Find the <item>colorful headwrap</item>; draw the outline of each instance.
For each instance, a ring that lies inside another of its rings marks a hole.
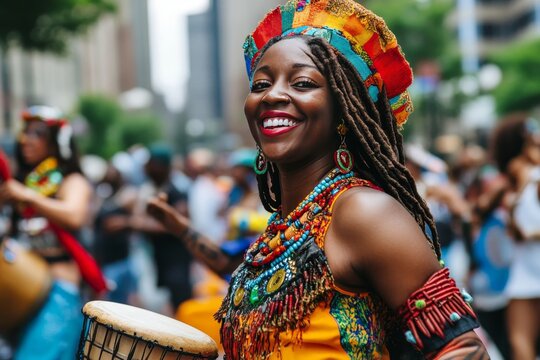
[[[299,34],[324,38],[353,64],[360,75],[373,101],[377,101],[384,85],[392,109],[399,125],[404,124],[412,110],[412,104],[407,89],[412,82],[412,71],[401,50],[394,35],[382,19],[353,0],[291,0],[268,13],[251,35],[247,37],[243,46],[249,79],[252,80],[253,68],[264,47],[273,37]]]
[[[64,115],[60,109],[53,107],[41,105],[35,105],[27,108],[22,112],[21,116],[24,121],[42,121],[49,126],[58,126],[59,128],[57,139],[59,146],[61,158],[67,159],[71,157],[72,153],[70,146],[70,142],[72,135],[72,129],[67,118]]]

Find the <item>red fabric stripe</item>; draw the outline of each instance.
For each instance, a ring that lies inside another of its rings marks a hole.
[[[79,269],[84,280],[98,293],[102,293],[108,290],[107,289],[105,278],[99,266],[91,254],[87,252],[72,234],[49,221],[49,225],[51,229],[57,236],[59,241],[69,254],[75,261]],[[28,218],[33,216],[37,213],[33,208],[27,207],[23,210],[23,216]]]
[[[2,182],[10,179],[11,177],[11,173],[8,159],[4,152],[0,150],[0,182]]]
[[[386,86],[386,90],[389,98],[392,98],[404,92],[412,82],[412,72],[408,64],[402,55],[398,48],[393,48],[373,59],[374,66],[380,74]]]
[[[253,34],[254,41],[258,49],[260,49],[272,38],[281,34],[282,23],[281,10],[279,7],[269,13],[261,22]]]
[[[107,288],[105,279],[98,265],[95,260],[82,246],[75,238],[72,234],[52,223],[50,223],[51,228],[56,234],[61,244],[73,258],[77,264],[83,278],[97,293],[105,292]]]

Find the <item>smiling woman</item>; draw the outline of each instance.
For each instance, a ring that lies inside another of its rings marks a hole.
[[[228,295],[216,317],[222,324],[221,335],[225,352],[233,359],[271,358],[356,359],[398,358],[414,351],[413,346],[427,357],[455,356],[455,351],[485,357],[485,350],[472,330],[477,324],[475,316],[445,269],[440,269],[437,260],[440,253],[432,218],[405,167],[399,129],[412,109],[406,89],[412,81],[411,71],[392,34],[381,19],[353,1],[341,0],[292,1],[270,12],[247,39],[244,46],[251,86],[244,108],[250,130],[259,149],[258,180],[261,199],[266,208],[273,213],[266,230],[250,248],[232,280]],[[400,322],[404,327],[401,333],[394,330]]]
[[[439,264],[440,252],[432,216],[417,191],[413,179],[404,166],[404,155],[399,130],[413,109],[406,89],[412,83],[412,72],[394,37],[382,19],[352,0],[294,0],[269,12],[245,42],[244,49],[251,89],[245,103],[245,116],[259,152],[256,165],[259,194],[265,208],[273,213],[266,229],[246,252],[243,262],[233,274],[228,292],[215,318],[221,322],[221,338],[227,359],[400,359],[423,358],[434,359],[489,358],[473,330],[478,324],[467,293],[459,291],[448,270]],[[151,209],[165,221],[165,209],[154,202]],[[187,233],[188,222],[172,221],[182,225],[170,228]]]
[[[304,162],[307,155],[316,160],[333,155],[328,149],[338,147],[338,137],[334,129],[334,106],[328,83],[311,58],[309,46],[301,38],[292,38],[277,43],[266,52],[255,72],[250,92],[245,103],[245,112],[252,135],[269,160],[296,168],[298,161]],[[328,135],[334,133],[333,137]]]

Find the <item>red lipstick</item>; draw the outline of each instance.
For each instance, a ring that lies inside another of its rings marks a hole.
[[[260,119],[260,124],[259,124],[262,134],[268,137],[274,137],[288,132],[292,130],[298,126],[299,120],[295,117],[288,113],[281,111],[266,111],[261,114]]]

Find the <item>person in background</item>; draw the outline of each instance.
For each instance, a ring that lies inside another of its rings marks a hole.
[[[121,173],[113,164],[109,162],[104,177],[96,186],[96,194],[100,200],[94,222],[94,253],[98,262],[102,267],[104,274],[109,282],[111,282],[110,290],[105,299],[111,301],[129,304],[136,304],[137,277],[130,254],[130,245],[131,231],[128,227],[120,228],[116,226],[119,220],[130,216],[133,211],[137,197],[136,188],[126,183]]]
[[[226,222],[222,212],[226,208],[227,194],[218,186],[218,180],[214,170],[216,163],[216,159],[215,155],[211,150],[204,148],[198,148],[189,152],[186,159],[186,175],[192,179],[188,201],[189,214],[194,227],[218,244],[223,240],[226,230]]]
[[[508,303],[508,297],[503,293],[508,279],[510,264],[513,252],[513,240],[508,231],[508,209],[505,205],[503,200],[508,187],[504,175],[500,174],[493,162],[488,160],[486,156],[481,156],[485,151],[469,146],[460,155],[457,162],[452,171],[459,180],[462,190],[471,209],[471,215],[470,228],[465,237],[469,259],[469,271],[467,283],[475,300],[473,305],[483,329],[496,347],[503,359],[511,359],[507,328],[500,325],[506,323],[506,311]]]
[[[5,204],[0,204],[0,246],[4,240],[5,241],[10,230],[10,207]],[[10,177],[11,170],[10,161],[10,157],[4,152],[2,147],[0,147],[0,183],[6,180]],[[13,355],[13,350],[7,340],[0,335],[0,360],[8,360],[12,359]]]
[[[231,259],[235,259],[239,263],[246,250],[256,238],[257,234],[264,230],[269,214],[261,205],[257,192],[257,184],[253,167],[255,160],[256,150],[244,148],[232,152],[227,160],[228,167],[226,171],[232,181],[232,185],[228,195],[227,205],[222,214],[227,221],[227,232],[225,238],[220,241],[220,250]],[[206,271],[204,279],[199,282],[194,293],[194,298],[185,302],[179,306],[176,317],[181,321],[191,325],[203,331],[214,339],[219,345],[219,323],[213,318],[213,314],[219,309],[227,290],[230,273],[218,273]]]
[[[191,267],[192,263],[192,257],[183,244],[178,242],[175,237],[168,233],[161,224],[146,213],[146,200],[161,193],[168,204],[181,214],[188,216],[187,194],[179,191],[171,182],[172,157],[172,151],[167,145],[158,143],[149,147],[149,158],[144,167],[145,172],[148,179],[139,190],[139,198],[132,214],[119,221],[121,225],[144,235],[151,243],[154,263],[157,271],[157,286],[167,289],[169,293],[169,304],[163,312],[172,316],[179,304],[192,297]]]
[[[467,272],[465,268],[461,269],[464,254],[458,252],[458,261],[455,260],[456,249],[460,250],[459,246],[463,236],[462,224],[470,222],[470,208],[456,182],[449,178],[448,167],[444,161],[416,145],[407,144],[405,148],[406,158],[406,166],[414,179],[420,195],[424,198],[434,218],[442,254],[442,258],[460,285]]]
[[[230,173],[233,180],[233,185],[228,197],[227,214],[227,234],[225,240],[221,245],[221,249],[227,252],[232,256],[243,254],[255,239],[266,226],[269,214],[262,206],[259,199],[257,186],[256,175],[253,169],[257,152],[253,149],[238,149],[230,155]]]
[[[506,314],[508,330],[512,352],[512,358],[522,360],[534,360],[538,354],[537,349],[540,333],[540,260],[540,201],[540,127],[537,120],[530,117],[525,113],[514,113],[501,120],[493,134],[494,158],[501,173],[505,174],[508,181],[508,191],[506,191],[504,200],[509,213],[509,229],[516,242],[514,254],[510,268],[509,280],[506,286],[505,293],[510,300]]]
[[[77,242],[77,234],[86,223],[89,214],[92,191],[89,183],[82,175],[78,160],[78,155],[71,135],[72,131],[67,119],[58,109],[47,106],[31,106],[22,113],[23,127],[16,145],[16,161],[18,168],[15,178],[4,181],[0,186],[0,202],[11,202],[15,214],[14,231],[13,236],[47,260],[54,283],[46,302],[35,316],[23,329],[15,350],[14,358],[18,360],[73,359],[76,352],[82,320],[81,308],[82,304],[79,290],[81,283],[81,272],[88,269],[89,263],[81,263],[81,256],[87,255]],[[95,290],[104,290],[104,283],[101,279]],[[80,251],[73,252],[74,247]]]

